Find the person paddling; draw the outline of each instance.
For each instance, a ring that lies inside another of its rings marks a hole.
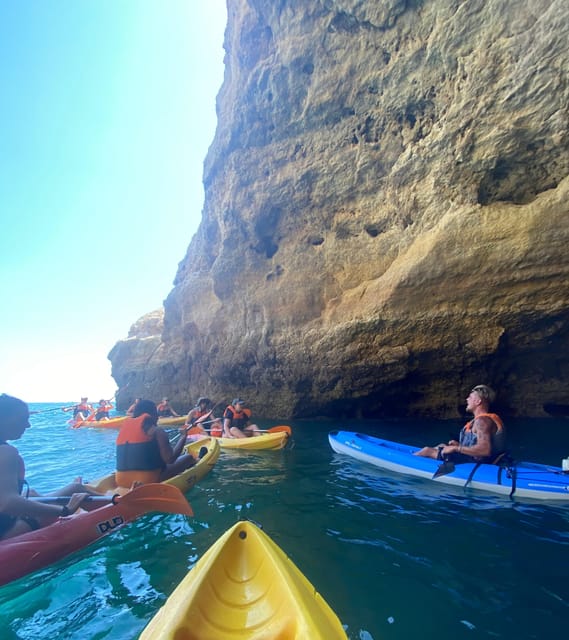
[[[26,498],[40,495],[29,487],[25,478],[25,465],[16,448],[5,441],[10,440],[19,440],[30,426],[28,405],[24,401],[2,393],[0,397],[0,539],[7,539],[51,524],[59,518],[73,514],[80,506],[89,510],[98,506],[83,502],[88,495],[98,495],[98,493],[79,482],[74,482],[48,495],[51,496],[70,496],[66,506],[46,504]]]
[[[137,404],[131,417],[126,418],[119,432],[116,442],[116,481],[119,486],[130,488],[133,483],[140,483],[161,482],[180,473],[186,469],[196,464],[196,460],[191,454],[181,454],[187,441],[187,431],[184,431],[173,448],[165,431],[157,426],[158,416],[156,404],[149,400],[142,399]]]
[[[94,418],[95,421],[105,421],[110,419],[110,411],[114,408],[110,401],[104,400],[106,399],[101,399],[95,409]]]
[[[442,443],[434,447],[425,447],[418,451],[414,455],[457,463],[466,462],[474,462],[493,463],[498,456],[506,451],[504,423],[496,413],[490,413],[490,406],[495,399],[495,393],[488,385],[477,385],[472,390],[466,400],[466,411],[473,414],[474,418],[465,425],[461,431],[458,440],[451,440],[447,443]]]
[[[185,427],[194,427],[201,428],[204,435],[208,432],[201,425],[205,423],[209,424],[209,431],[211,436],[218,437],[222,435],[222,426],[221,421],[213,416],[214,407],[212,401],[206,397],[200,397],[197,402],[195,407],[191,409],[187,416]],[[194,432],[199,429],[195,429]]]
[[[89,416],[93,414],[93,409],[92,405],[88,403],[88,397],[82,397],[79,403],[71,407],[62,407],[62,411],[67,412],[73,410],[73,422],[77,423],[88,420]]]

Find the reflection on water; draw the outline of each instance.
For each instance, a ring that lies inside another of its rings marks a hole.
[[[286,470],[285,459],[283,450],[260,452],[256,451],[222,450],[224,472],[219,479],[221,484],[240,482],[248,485],[263,484],[274,484],[284,481],[286,477]]]

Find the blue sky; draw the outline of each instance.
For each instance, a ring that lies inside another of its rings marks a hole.
[[[200,221],[203,202],[202,165],[216,127],[215,98],[223,79],[223,37],[226,21],[225,0],[1,0],[0,5],[0,202],[2,229],[0,236],[0,284],[3,303],[0,318],[0,390],[28,401],[69,401],[86,394],[93,400],[112,396],[116,388],[106,356],[117,340],[126,337],[131,324],[145,313],[159,308],[170,291],[177,267]]]

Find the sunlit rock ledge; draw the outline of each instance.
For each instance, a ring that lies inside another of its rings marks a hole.
[[[163,327],[149,340],[141,334],[117,343],[110,355],[121,404],[140,394],[157,398],[166,393],[183,410],[202,393],[220,401],[242,394],[259,415],[279,417],[417,415],[456,417],[471,384],[487,382],[499,391],[499,408],[507,414],[544,416],[544,404],[569,405],[569,313],[568,201],[569,4],[553,0],[297,1],[272,2],[229,0],[229,20],[225,37],[225,80],[218,96],[218,128],[204,165],[205,202],[201,224],[190,244],[164,306]]]

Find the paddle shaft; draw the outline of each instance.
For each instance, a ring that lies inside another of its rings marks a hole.
[[[50,504],[57,504],[66,505],[72,496],[38,496],[36,497],[29,497],[26,499],[38,502]],[[89,495],[84,498],[84,502],[90,502],[113,503],[116,496],[100,495]]]
[[[179,489],[173,486],[162,483],[150,483],[135,487],[123,495],[90,495],[85,497],[85,501],[92,501],[104,503],[100,506],[107,504],[119,505],[123,509],[135,512],[158,511],[168,513],[175,513],[187,515],[193,515],[193,510]],[[30,498],[45,502],[58,504],[59,500],[67,504],[71,496],[42,496]]]
[[[57,407],[48,409],[40,410],[33,410],[29,411],[30,415],[43,413],[56,411],[60,411],[65,409],[69,410],[73,408],[75,405],[68,407]]]

